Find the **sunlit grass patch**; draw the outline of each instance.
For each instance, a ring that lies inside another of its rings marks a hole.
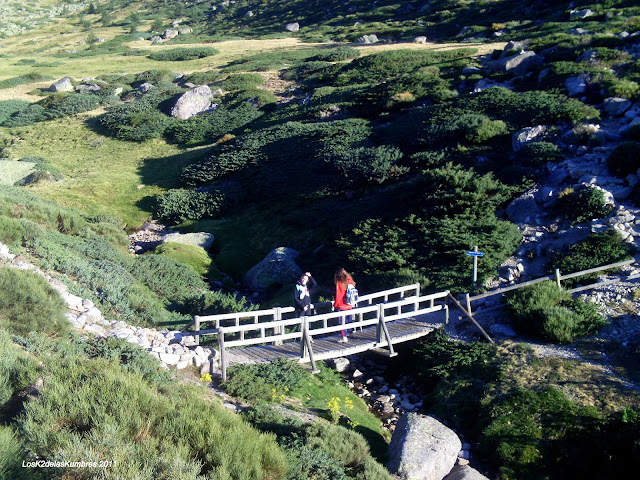
[[[12,185],[26,177],[33,171],[35,164],[28,162],[22,162],[7,160],[0,160],[0,184],[5,185]]]

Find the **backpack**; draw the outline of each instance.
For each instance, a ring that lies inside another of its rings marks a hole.
[[[355,306],[353,307],[357,306],[358,300],[358,292],[357,288],[353,285],[348,283],[347,288],[347,289],[345,293],[345,302],[350,305]]]

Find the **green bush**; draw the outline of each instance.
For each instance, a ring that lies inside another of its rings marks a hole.
[[[352,467],[363,462],[366,458],[370,456],[369,448],[367,443],[362,435],[343,427],[323,422],[317,421],[307,426],[305,430],[306,442],[306,446],[312,449],[318,449],[323,451],[343,467]]]
[[[262,75],[258,73],[239,73],[230,75],[218,85],[223,89],[229,91],[242,90],[254,88],[258,86],[263,85],[265,81]]]
[[[22,157],[19,161],[34,163],[34,171],[26,177],[18,182],[18,185],[24,186],[37,183],[41,181],[59,181],[63,179],[63,176],[59,170],[42,157]]]
[[[180,144],[193,145],[213,143],[221,136],[228,133],[233,134],[245,128],[252,122],[264,114],[262,111],[247,103],[242,103],[234,108],[222,107],[213,112],[194,116],[186,120],[175,123],[167,128],[165,135],[169,141]]]
[[[406,170],[398,164],[403,155],[400,149],[394,146],[383,145],[378,147],[343,148],[339,147],[328,148],[325,154],[325,161],[340,171],[349,182],[356,184],[374,181],[378,183],[382,183],[390,178],[399,176]]]
[[[612,150],[607,159],[607,165],[610,171],[616,175],[621,176],[625,176],[631,173],[635,173],[640,167],[640,143],[631,141],[620,143]]]
[[[32,331],[45,332],[52,334],[63,334],[69,330],[69,322],[64,316],[66,306],[57,291],[53,289],[43,277],[34,273],[5,267],[0,269],[0,289],[3,293],[0,297],[0,326],[10,332],[23,335]]]
[[[507,302],[516,327],[520,330],[535,336],[547,338],[555,342],[564,343],[572,342],[575,338],[593,333],[608,323],[597,313],[597,306],[573,299],[570,293],[560,289],[551,281],[546,281],[520,289],[507,296]]]
[[[198,85],[210,84],[216,81],[220,76],[219,72],[215,71],[205,71],[201,72],[194,72],[186,76],[185,81]]]
[[[292,389],[299,385],[307,374],[303,368],[297,363],[280,357],[272,362],[253,365],[241,365],[233,366],[229,371],[229,379],[223,384],[223,388],[231,395],[250,401],[272,401],[272,388],[281,393],[285,388]]]
[[[25,442],[39,458],[55,458],[60,461],[101,460],[114,461],[108,471],[113,478],[130,479],[176,478],[194,480],[205,474],[214,479],[245,480],[284,479],[286,467],[285,457],[272,436],[258,433],[239,417],[225,409],[219,401],[206,398],[201,387],[173,384],[159,388],[146,382],[140,375],[125,371],[118,365],[103,359],[87,359],[75,356],[56,356],[48,364],[48,375],[39,397],[25,405],[25,410],[17,422]],[[68,467],[51,473],[73,477],[91,478],[104,474],[104,469]]]
[[[552,474],[565,469],[562,465],[564,457],[562,453],[571,443],[568,432],[583,433],[581,426],[595,415],[592,411],[575,405],[560,391],[549,388],[541,391],[531,391],[520,389],[505,398],[495,401],[489,408],[489,422],[482,435],[482,450],[495,464],[500,465],[500,476],[506,480],[531,480],[543,477],[552,478]],[[575,475],[562,476],[559,478],[569,478]],[[588,456],[584,462],[589,462]],[[568,471],[574,470],[569,466]]]
[[[360,50],[352,47],[347,46],[343,46],[323,52],[312,58],[316,61],[329,62],[335,62],[344,61],[359,57],[361,54]]]
[[[640,95],[640,86],[637,82],[625,79],[619,79],[615,78],[605,84],[608,96],[612,96],[626,98],[634,101]]]
[[[6,120],[14,114],[21,111],[26,109],[31,103],[27,101],[23,100],[4,100],[0,102],[0,126]]]
[[[613,228],[603,232],[591,234],[584,240],[557,252],[553,252],[549,261],[549,272],[553,272],[557,268],[564,274],[585,270],[614,263],[631,258],[631,247],[623,241],[620,235]],[[597,273],[580,277],[579,282],[587,282],[597,279]],[[574,285],[577,279],[564,281],[566,285]]]
[[[33,103],[25,108],[14,112],[7,118],[3,121],[2,126],[7,127],[19,127],[46,120],[46,109],[39,104]]]
[[[224,196],[219,192],[199,192],[191,190],[181,189],[173,189],[157,197],[157,203],[155,214],[159,219],[175,224],[184,222],[186,220],[197,220],[207,217],[216,217],[220,215],[224,205]]]
[[[0,89],[12,88],[20,85],[33,83],[40,82],[53,79],[49,76],[36,73],[29,73],[27,74],[10,78],[0,81]]]
[[[29,470],[22,467],[22,463],[26,460],[26,455],[21,446],[12,428],[9,426],[0,425],[0,480],[27,480],[34,478]]]
[[[179,48],[166,50],[162,50],[151,53],[148,57],[153,60],[160,61],[184,61],[197,59],[219,54],[218,50],[212,47],[195,47],[193,48]]]
[[[580,223],[603,218],[609,215],[614,206],[606,203],[603,190],[596,188],[584,188],[564,197],[560,198],[560,207],[566,217],[570,219],[575,223]]]
[[[13,344],[9,335],[6,331],[0,329],[0,408],[9,402],[17,391],[19,392],[34,384],[36,380],[38,371],[37,363],[30,357]]]
[[[178,88],[159,92],[153,91],[131,102],[110,108],[100,119],[100,123],[110,134],[119,139],[139,142],[153,138],[157,138],[163,135],[165,131],[175,120],[159,110],[158,106],[164,101],[181,92]]]
[[[518,152],[518,157],[525,166],[540,167],[547,162],[553,162],[561,160],[563,156],[559,148],[555,144],[543,141],[536,142],[528,142],[524,144]]]

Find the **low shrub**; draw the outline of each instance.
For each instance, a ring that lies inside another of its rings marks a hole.
[[[243,90],[256,87],[264,84],[265,82],[263,76],[258,73],[239,73],[237,74],[232,74],[219,83],[220,88],[229,91]]]
[[[9,334],[5,330],[0,330],[0,409],[11,400],[15,393],[25,389],[36,381],[38,370],[37,364],[34,359],[28,356],[13,343]]]
[[[206,276],[211,266],[212,260],[208,253],[202,247],[193,245],[188,245],[170,242],[171,243],[164,243],[157,247],[152,253],[166,256],[191,267],[200,275]]]
[[[58,292],[51,287],[43,277],[34,273],[5,267],[0,269],[0,289],[3,293],[0,297],[0,326],[10,332],[21,335],[27,334],[32,331],[45,332],[52,334],[63,334],[69,330],[69,321],[65,318],[66,306]]]
[[[553,341],[561,343],[569,343],[578,337],[590,334],[608,323],[597,313],[597,306],[573,299],[570,293],[560,289],[551,281],[545,281],[518,290],[507,296],[507,302],[516,327],[522,331],[535,336],[547,338]]]
[[[394,146],[383,145],[378,147],[340,148],[340,146],[326,149],[324,157],[325,161],[340,171],[350,183],[359,184],[370,182],[382,183],[390,178],[399,176],[407,170],[398,164],[403,156],[401,150]]]
[[[25,162],[34,163],[34,171],[26,177],[17,183],[22,186],[34,184],[43,181],[59,181],[63,179],[63,176],[59,170],[42,157],[23,157],[18,161]]]
[[[612,150],[607,159],[607,165],[610,171],[616,175],[621,176],[625,176],[631,173],[636,173],[640,166],[640,142],[628,141],[619,144]]]
[[[541,167],[547,162],[553,162],[561,160],[564,157],[559,148],[555,144],[543,141],[537,142],[529,142],[525,143],[518,152],[518,157],[523,164],[527,166],[537,167]]]
[[[552,252],[549,262],[549,273],[553,272],[557,268],[564,274],[585,270],[614,263],[631,258],[631,248],[613,228],[603,232],[591,234],[584,240],[557,252]],[[597,279],[597,273],[580,277],[579,282],[587,282]],[[565,280],[565,284],[570,286],[576,283],[577,279]]]
[[[316,61],[331,62],[335,62],[344,61],[356,58],[360,56],[361,54],[360,50],[352,47],[347,46],[343,46],[320,53],[311,59]]]
[[[364,438],[359,434],[346,428],[328,423],[318,421],[308,425],[305,430],[306,446],[312,449],[318,449],[323,451],[336,461],[343,467],[352,467],[363,462],[366,458],[370,456],[369,448]]]
[[[223,384],[223,388],[231,395],[253,402],[260,401],[272,401],[273,388],[280,392],[286,388],[291,389],[299,385],[308,373],[297,363],[283,358],[279,358],[270,363],[251,365],[239,365],[232,367],[229,371],[229,379]]]
[[[561,452],[570,445],[569,432],[581,432],[583,423],[589,423],[589,419],[594,417],[594,411],[576,406],[559,390],[548,388],[541,391],[531,391],[519,389],[512,394],[495,402],[488,407],[489,422],[482,435],[481,443],[483,452],[500,467],[500,478],[512,480],[518,479],[530,480],[543,477],[552,477],[551,473],[566,469],[562,466],[564,456]],[[574,475],[562,476],[560,478],[568,478]]]
[[[187,220],[197,220],[207,217],[216,217],[220,215],[224,206],[224,196],[219,192],[200,192],[192,190],[180,189],[173,189],[157,197],[157,205],[155,211],[156,217],[165,221],[174,224],[181,223]]]
[[[198,85],[210,84],[219,79],[220,73],[216,71],[203,71],[201,72],[194,72],[186,76],[185,81]]]
[[[184,61],[197,59],[219,54],[218,50],[212,47],[196,47],[192,48],[178,48],[166,50],[162,50],[151,53],[148,58],[158,61]]]
[[[575,223],[580,223],[603,218],[609,215],[614,206],[606,203],[605,198],[604,191],[598,188],[584,188],[569,195],[563,196],[559,200],[560,207],[565,217],[571,220]]]
[[[14,114],[21,111],[26,109],[31,103],[27,101],[23,100],[4,100],[0,102],[0,126],[6,120]]]
[[[176,94],[181,93],[179,88],[155,92],[151,92],[140,98],[130,102],[110,108],[105,114],[100,117],[100,123],[110,134],[119,139],[139,142],[153,138],[157,138],[163,135],[165,131],[175,120],[159,110],[159,105]]]
[[[18,426],[25,442],[38,457],[70,462],[90,459],[114,461],[108,472],[114,477],[127,480],[161,478],[195,480],[205,474],[219,479],[240,480],[284,479],[286,468],[285,456],[273,437],[257,432],[235,414],[226,410],[219,401],[206,398],[201,387],[175,383],[160,387],[148,383],[138,374],[123,370],[118,364],[102,359],[86,359],[76,355],[68,356],[57,355],[49,362],[47,380],[38,398],[26,404],[24,413],[18,418]],[[68,467],[54,473],[62,476],[94,478],[105,472],[100,468]]]
[[[0,425],[0,479],[5,480],[29,480],[32,476],[28,469],[23,468],[22,464],[27,458],[13,429],[9,426]]]
[[[252,122],[264,114],[262,111],[254,107],[248,103],[244,102],[234,108],[222,107],[213,112],[193,116],[186,120],[174,123],[166,129],[165,135],[169,141],[180,144],[193,145],[212,143],[225,134],[233,134],[243,129]]]
[[[12,88],[20,85],[33,83],[40,82],[53,79],[50,76],[37,73],[29,73],[27,74],[10,78],[0,81],[0,89]]]

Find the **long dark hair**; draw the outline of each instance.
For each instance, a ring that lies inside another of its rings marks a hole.
[[[355,286],[355,283],[352,278],[350,274],[342,267],[338,267],[335,272],[334,277],[334,282],[336,285],[341,282],[344,287],[345,287],[350,280]]]

